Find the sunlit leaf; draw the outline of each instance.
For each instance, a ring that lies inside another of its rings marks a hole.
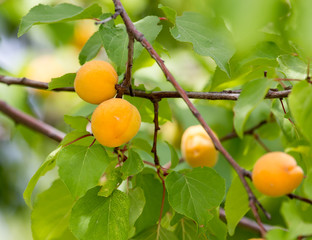
[[[49,82],[48,86],[49,86],[48,90],[51,90],[59,88],[72,87],[74,86],[74,81],[76,74],[74,73],[68,73],[60,77],[56,78],[52,78],[51,82]]]

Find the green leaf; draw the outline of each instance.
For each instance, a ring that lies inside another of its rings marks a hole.
[[[76,73],[68,73],[60,77],[56,78],[52,78],[51,82],[49,82],[48,86],[49,86],[48,90],[51,90],[61,88],[68,87],[72,87],[74,86],[74,82],[76,75]]]
[[[219,218],[219,211],[215,211],[214,216],[214,218],[210,221],[206,232],[208,239],[215,240],[226,240],[227,234],[227,227],[225,223]]]
[[[97,31],[91,36],[83,47],[79,55],[79,61],[80,65],[82,65],[86,62],[89,61],[95,57],[98,53],[102,46],[102,42],[101,40],[100,33]]]
[[[305,79],[307,76],[307,64],[298,57],[290,55],[282,55],[277,58],[279,65],[279,66],[278,70],[285,74],[286,79],[287,78],[296,79]]]
[[[289,238],[287,239],[297,239],[298,236],[308,236],[312,235],[312,222],[308,222],[300,215],[302,210],[298,208],[298,207],[294,201],[283,202],[281,209],[281,212],[283,216],[288,227],[289,233]]]
[[[108,25],[102,25],[99,30],[103,45],[105,49],[110,60],[114,62],[117,67],[118,75],[125,71],[126,67],[126,64],[128,56],[128,35],[125,29],[125,25],[119,25],[115,27],[112,27]],[[155,40],[162,28],[162,26],[158,24],[159,18],[155,16],[148,16],[137,22],[134,23],[138,31],[142,32],[147,40],[152,43]],[[134,56],[133,54],[134,61],[140,55],[143,49],[142,45],[138,42],[134,42]]]
[[[179,159],[178,155],[176,151],[172,145],[170,143],[166,142],[166,143],[168,146],[170,150],[171,156],[171,163],[170,167],[171,169],[175,168],[178,164],[179,163]]]
[[[156,240],[154,239],[161,240],[178,240],[178,239],[174,233],[162,227],[160,227],[159,236],[159,238],[157,238],[157,225],[156,225],[145,230],[138,235],[131,239],[132,240]]]
[[[171,29],[171,33],[174,38],[179,41],[184,42],[189,42],[193,44],[194,50],[197,53],[203,56],[209,56],[214,59],[216,63],[222,71],[226,72],[229,77],[230,75],[229,61],[233,55],[235,50],[230,41],[228,40],[231,38],[229,33],[225,26],[221,26],[215,27],[218,25],[215,23],[210,21],[203,16],[198,13],[186,12],[183,15],[176,18],[176,26]]]
[[[38,198],[34,205],[34,208],[31,215],[32,227],[31,225],[34,240],[40,240],[44,239],[47,240],[54,239],[61,236],[68,227],[69,220],[72,207],[74,204],[74,200],[71,195],[64,183],[60,180],[56,180],[49,189],[45,191],[38,195]]]
[[[23,194],[23,199],[24,197],[25,202],[28,206],[28,207],[32,208],[31,198],[32,194],[33,191],[40,177],[45,175],[48,171],[52,170],[55,166],[57,154],[58,154],[61,148],[60,146],[59,148],[58,148],[49,154],[45,161],[44,161],[40,167],[32,177],[29,182]]]
[[[85,194],[87,190],[97,185],[100,179],[110,162],[110,158],[108,156],[104,147],[98,144],[95,144],[90,147],[74,145],[70,145],[63,148],[58,155],[57,160],[57,164],[59,168],[59,175],[66,185],[74,197],[80,197]]]
[[[64,115],[64,119],[65,123],[67,123],[70,127],[79,131],[86,131],[86,127],[89,122],[87,118],[82,116],[74,116]]]
[[[123,164],[121,168],[121,171],[123,175],[122,177],[124,180],[129,176],[135,175],[142,171],[144,167],[144,164],[141,158],[138,153],[131,149],[129,149],[128,154],[128,158]]]
[[[149,142],[144,139],[140,138],[136,138],[131,141],[131,147],[136,148],[134,149],[139,149],[144,151],[150,155],[153,156],[153,154],[151,152],[152,147]]]
[[[308,196],[308,198],[312,199],[312,187],[311,189],[312,183],[312,169],[310,169],[304,181],[303,182],[303,190],[306,196]]]
[[[169,197],[169,202],[175,211],[188,217],[196,221],[198,225],[202,225],[207,226],[209,221],[213,216],[210,212],[212,209],[220,205],[223,199],[225,192],[225,182],[223,178],[212,169],[207,167],[202,168],[195,168],[185,174],[182,174],[177,172],[173,172],[168,175],[165,182]]]
[[[115,169],[116,163],[112,164],[114,165],[110,165],[110,167],[115,167],[111,170],[106,170],[105,176],[105,180],[104,181],[101,185],[102,185],[100,190],[98,194],[99,196],[108,197],[112,194],[112,193],[119,185],[122,181],[120,167],[116,168]]]
[[[40,24],[45,24],[61,22],[76,20],[90,18],[98,18],[101,14],[101,8],[98,4],[94,4],[84,9],[78,6],[73,5],[65,3],[54,6],[51,6],[40,4],[32,8],[28,13],[28,14],[23,17],[20,24],[18,32],[18,37],[19,37],[26,33],[33,25]]]
[[[287,240],[288,238],[288,232],[287,234],[286,230],[280,229],[273,229],[269,231],[268,231],[266,235],[266,240]]]
[[[131,189],[128,194],[130,202],[129,222],[130,227],[131,226],[135,226],[134,225],[136,221],[142,213],[145,205],[145,198],[143,189],[139,187],[134,188],[136,189]]]
[[[302,134],[306,137],[308,141],[312,144],[312,129],[311,125],[312,119],[312,85],[305,81],[302,81],[294,86],[290,95],[289,96],[289,104],[290,110],[295,121],[296,126],[297,126]]]
[[[154,174],[145,174],[143,172],[135,176],[137,177],[135,179],[136,182],[135,187],[140,187],[144,192],[145,199],[146,203],[142,213],[135,223],[136,232],[138,233],[145,229],[150,227],[154,225],[158,221],[161,207],[163,188],[161,183],[158,177]],[[166,195],[163,213],[167,212],[169,207],[168,204],[167,197]]]
[[[160,4],[157,6],[163,11],[167,18],[171,23],[175,24],[177,14],[175,10],[167,6],[162,6],[164,5]]]
[[[119,190],[115,190],[108,198],[104,197],[98,196],[99,186],[88,191],[85,196],[78,200],[73,208],[70,220],[70,228],[74,235],[80,240],[124,240],[128,239],[129,221],[129,200],[127,195]]]
[[[198,228],[198,226],[191,220],[183,218],[183,219],[180,220],[174,232],[178,239],[189,240],[198,239],[205,239],[199,237]]]
[[[234,110],[235,115],[234,116],[234,126],[237,133],[240,138],[243,138],[244,127],[247,120],[252,111],[257,107],[264,98],[271,84],[271,80],[265,78],[261,78],[248,82],[243,86],[242,91],[235,105]]]
[[[230,235],[232,235],[235,233],[235,229],[237,225],[243,216],[248,212],[249,208],[249,202],[247,193],[243,185],[238,177],[236,177],[232,182],[232,183],[228,191],[225,202],[225,210],[228,230]]]

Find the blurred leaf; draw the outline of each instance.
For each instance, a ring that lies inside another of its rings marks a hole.
[[[84,146],[70,145],[63,148],[58,155],[57,160],[57,164],[59,168],[59,175],[66,185],[74,197],[80,197],[85,194],[87,190],[95,186],[99,183],[100,178],[103,174],[110,162],[110,158],[108,156],[104,147],[98,144],[95,144],[90,147]]]
[[[303,182],[303,190],[307,197],[311,199],[312,199],[312,187],[311,189],[312,183],[312,169],[310,169],[306,176],[306,177]]]
[[[76,73],[68,73],[60,77],[56,78],[52,78],[51,82],[49,82],[48,87],[49,85],[48,90],[52,90],[54,89],[68,87],[72,87],[74,86],[74,82],[76,75]]]
[[[27,186],[23,194],[23,197],[25,201],[29,208],[33,208],[32,207],[31,199],[32,193],[40,177],[45,175],[48,171],[52,170],[55,166],[56,160],[57,155],[61,149],[61,146],[50,153],[46,159],[39,168],[29,181]]]
[[[99,188],[99,186],[88,191],[85,196],[78,200],[73,208],[70,220],[70,229],[78,239],[83,240],[124,240],[128,239],[129,219],[129,200],[127,195],[119,190],[115,190],[112,195],[106,198],[97,195]]]
[[[165,182],[169,197],[169,202],[174,210],[196,221],[198,225],[203,225],[206,227],[213,216],[209,211],[220,205],[223,199],[225,192],[225,183],[223,178],[212,169],[207,167],[203,168],[193,168],[190,172],[183,174],[177,172],[173,172],[168,175]]]
[[[288,55],[282,55],[277,58],[279,65],[279,66],[278,70],[285,74],[286,79],[287,78],[294,79],[305,79],[307,76],[307,65],[303,60],[296,56]]]
[[[40,24],[45,24],[61,22],[91,18],[98,18],[101,14],[101,8],[98,4],[94,4],[84,9],[78,6],[73,5],[65,3],[63,3],[55,6],[51,6],[40,4],[34,7],[22,18],[18,32],[18,37],[20,37],[28,31],[33,25]]]
[[[136,176],[136,182],[135,187],[140,187],[144,191],[145,201],[146,202],[142,213],[135,223],[136,232],[138,233],[149,227],[153,226],[158,221],[160,212],[162,199],[163,187],[158,177],[154,174],[146,174],[143,172]],[[169,207],[166,195],[164,208],[163,213],[167,212]]]
[[[134,225],[136,221],[142,213],[145,205],[145,198],[143,189],[139,187],[137,187],[135,188],[130,190],[128,196],[129,196],[130,204],[129,220],[129,224],[131,227],[134,226]]]
[[[97,31],[91,36],[83,47],[79,55],[79,61],[80,65],[82,65],[86,62],[92,60],[98,53],[102,46],[102,43],[100,33]]]
[[[87,118],[82,116],[76,116],[64,115],[64,120],[66,124],[67,124],[72,128],[82,132],[85,131],[86,131],[86,127],[89,122]]]
[[[122,181],[120,167],[116,168],[115,169],[116,163],[112,164],[114,165],[109,165],[114,169],[106,170],[105,175],[105,180],[101,184],[101,188],[98,194],[99,196],[108,197],[112,194],[112,193],[119,185]]]
[[[279,229],[273,229],[269,231],[268,231],[266,235],[266,240],[286,240],[288,239],[287,235],[289,234],[285,231],[287,230]]]
[[[57,238],[53,238],[53,240],[78,240],[69,229],[66,229],[63,235]]]
[[[170,150],[171,156],[171,163],[170,167],[171,169],[175,168],[178,164],[179,163],[179,159],[178,155],[176,151],[172,145],[170,143],[166,142],[166,143],[168,146]]]
[[[249,208],[249,201],[247,193],[242,183],[238,177],[236,177],[232,182],[232,183],[227,194],[225,202],[225,209],[227,224],[228,229],[230,236],[234,235],[236,226],[244,215],[248,212]]]
[[[176,18],[176,26],[171,29],[171,33],[174,38],[179,41],[184,42],[188,42],[192,43],[195,51],[197,53],[204,56],[209,56],[214,59],[219,68],[230,76],[229,61],[233,55],[235,50],[230,41],[230,35],[228,31],[225,26],[216,27],[216,24],[208,21],[205,17],[197,13],[185,12],[183,15]]]
[[[300,131],[307,139],[310,143],[312,146],[312,127],[310,123],[312,122],[312,85],[305,81],[302,81],[294,86],[290,95],[289,96],[289,105],[291,113],[295,121],[296,126],[298,127]]]
[[[198,234],[198,227],[194,221],[187,219],[184,218],[180,220],[174,232],[178,239],[189,240],[195,240],[193,239],[199,240],[201,240],[208,239],[203,236],[200,236],[199,232]]]
[[[283,202],[281,209],[281,212],[283,216],[288,227],[289,232],[289,236],[288,239],[295,239],[299,236],[308,236],[312,235],[312,222],[308,222],[300,216],[300,212],[297,206],[296,205],[295,201],[290,201],[286,202]]]
[[[130,239],[133,240],[154,240],[156,239],[161,240],[178,240],[178,239],[174,233],[162,227],[160,227],[159,236],[159,238],[157,238],[157,225],[146,229],[138,235],[133,238]]]
[[[131,142],[131,147],[142,150],[149,154],[149,155],[153,156],[153,154],[151,152],[152,147],[148,141],[144,139],[140,138],[134,138]]]
[[[164,5],[160,4],[157,6],[162,10],[169,21],[173,24],[175,24],[176,20],[176,18],[177,14],[175,10],[167,6],[162,6]]]
[[[138,153],[131,149],[129,149],[128,154],[128,158],[123,164],[121,168],[122,178],[124,180],[129,176],[135,175],[142,171],[144,167],[144,164],[141,158]]]
[[[240,138],[244,137],[243,136],[244,128],[246,122],[248,118],[251,113],[264,98],[271,84],[271,80],[265,78],[261,78],[248,82],[243,86],[242,91],[235,105],[234,110],[234,126],[237,133]]]
[[[118,74],[120,74],[126,70],[126,64],[128,56],[128,35],[125,29],[125,25],[119,25],[115,27],[110,26],[106,25],[102,25],[99,30],[103,45],[105,49],[110,60],[114,62],[117,67]],[[155,16],[148,16],[137,22],[134,23],[137,30],[144,34],[144,37],[151,43],[155,40],[162,28],[162,26],[158,24],[159,18]],[[135,60],[141,53],[143,49],[142,44],[136,41],[134,44],[134,52],[133,59]]]
[[[209,221],[208,227],[206,232],[208,237],[208,239],[215,240],[226,240],[227,238],[227,227],[225,223],[219,218],[219,211],[215,211],[213,219]]]
[[[63,182],[58,178],[52,185],[49,189],[41,193],[35,203],[34,208],[31,215],[32,225],[32,231],[34,240],[43,240],[41,239],[51,240],[61,236],[68,227],[69,219],[72,207],[74,204],[74,200],[72,196]]]

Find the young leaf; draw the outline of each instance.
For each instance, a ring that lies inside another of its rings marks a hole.
[[[97,185],[100,179],[110,162],[110,158],[108,156],[104,147],[98,144],[95,144],[90,147],[85,146],[71,145],[64,147],[60,152],[57,158],[57,164],[59,168],[59,175],[66,185],[74,197],[80,197],[85,194],[87,190]]]
[[[289,97],[289,104],[290,110],[294,119],[295,119],[296,126],[299,128],[301,133],[306,137],[308,141],[312,144],[312,129],[311,125],[312,119],[312,85],[305,81],[302,81],[294,86],[291,93]]]
[[[108,198],[104,197],[98,196],[99,187],[95,187],[87,192],[86,195],[79,199],[73,208],[70,220],[70,229],[77,238],[81,240],[124,240],[128,239],[129,219],[129,200],[127,195],[119,190],[115,190]]]
[[[230,235],[233,235],[236,227],[241,218],[248,212],[249,208],[249,202],[247,193],[243,186],[243,185],[238,177],[237,177],[232,181],[232,185],[230,187],[226,197],[225,204],[225,210],[228,230]]]
[[[94,58],[98,53],[102,46],[101,37],[100,38],[100,33],[97,31],[91,36],[83,47],[79,55],[79,61],[80,65],[82,65],[86,62]]]
[[[157,226],[153,226],[145,230],[138,235],[131,239],[132,240],[156,240],[154,239],[163,240],[178,240],[178,239],[174,233],[162,227],[160,227],[159,236],[159,238],[157,238]]]
[[[286,79],[287,78],[300,79],[305,79],[307,75],[307,64],[298,57],[290,55],[282,55],[277,58],[279,65],[279,66],[278,70],[285,74]]]
[[[51,240],[56,238],[62,235],[68,226],[71,210],[74,204],[74,200],[72,196],[63,182],[58,178],[52,185],[49,189],[43,192],[39,195],[37,200],[34,205],[34,208],[31,215],[32,226],[32,231],[34,240],[43,240],[41,239]]]
[[[225,26],[216,27],[216,23],[210,22],[203,16],[197,13],[185,12],[183,15],[176,18],[176,26],[171,29],[171,33],[174,38],[179,41],[184,42],[188,42],[192,43],[195,51],[197,53],[204,56],[209,56],[214,59],[219,68],[230,76],[229,61],[233,55],[235,50],[230,41],[229,42],[230,35],[228,31]]]
[[[256,107],[264,98],[271,84],[270,80],[266,78],[260,78],[262,79],[258,79],[248,82],[243,86],[242,91],[235,105],[234,110],[235,115],[234,118],[234,126],[236,131],[240,138],[244,137],[243,136],[244,128],[246,122],[248,118],[251,113]]]
[[[72,128],[84,132],[82,131],[86,131],[86,127],[89,122],[87,118],[82,116],[74,116],[64,115],[64,119],[65,123],[67,123]]]
[[[125,180],[128,176],[135,175],[142,171],[144,167],[144,164],[141,158],[138,153],[131,149],[129,149],[128,154],[128,158],[123,164],[121,168],[121,171],[123,175],[122,178]]]
[[[171,163],[170,167],[171,169],[175,168],[178,164],[179,162],[179,158],[177,153],[173,146],[167,142],[166,143],[168,146],[170,150],[171,156]]]
[[[48,156],[37,171],[32,177],[29,182],[23,194],[23,199],[24,197],[25,202],[28,206],[28,207],[32,208],[31,200],[31,196],[34,189],[40,177],[45,175],[48,171],[52,170],[55,166],[56,160],[57,155],[61,149],[61,147],[59,147],[48,155]]]
[[[152,174],[143,174],[144,172],[136,175],[136,183],[135,187],[140,187],[144,192],[145,199],[146,203],[142,213],[135,223],[136,232],[138,233],[145,229],[150,227],[154,225],[158,221],[161,207],[163,187],[156,175]],[[167,193],[166,195],[164,209],[163,214],[167,211],[169,207],[167,199]]]
[[[52,78],[51,82],[49,82],[48,86],[49,86],[48,90],[52,90],[54,89],[68,87],[72,87],[74,86],[74,82],[76,74],[77,73],[68,73],[60,77],[56,78]]]
[[[175,24],[177,14],[175,10],[167,6],[164,6],[161,4],[160,3],[158,7],[163,11],[167,18],[171,23]]]
[[[209,221],[213,216],[209,211],[220,205],[223,199],[225,192],[225,182],[223,178],[212,169],[207,167],[203,168],[195,168],[186,174],[182,174],[177,172],[173,172],[168,175],[165,182],[169,197],[169,202],[175,211],[188,217],[196,221],[198,225],[202,225],[207,226]]]
[[[19,37],[26,33],[33,25],[40,24],[45,24],[61,22],[76,20],[90,18],[98,18],[101,14],[101,8],[98,4],[94,4],[84,9],[78,6],[73,5],[65,3],[54,6],[51,6],[40,4],[34,7],[22,18],[18,32],[18,37]]]
[[[136,189],[131,189],[128,194],[130,202],[129,222],[130,227],[134,226],[134,225],[136,221],[142,213],[145,205],[145,198],[143,189],[139,187],[134,188]]]
[[[114,62],[117,67],[117,71],[119,74],[125,71],[128,54],[127,48],[128,44],[128,35],[125,29],[125,25],[113,27],[106,25],[102,25],[99,30],[103,45],[105,49],[110,60]],[[143,19],[135,23],[136,28],[143,33],[145,37],[149,42],[153,42],[155,40],[162,28],[162,26],[158,24],[159,18],[155,16],[148,16]],[[134,54],[133,56],[135,60],[142,52],[143,48],[139,42],[135,42],[134,47]]]

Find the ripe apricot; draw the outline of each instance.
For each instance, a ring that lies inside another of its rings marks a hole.
[[[76,92],[79,96],[81,98],[85,101],[94,104],[98,104],[106,100],[114,97],[116,93],[115,85],[116,85],[118,80],[118,76],[115,70],[111,64],[107,62],[99,60],[94,60],[89,62],[88,62],[81,66],[76,75],[74,83],[74,87]]]
[[[136,107],[131,104],[127,101],[123,99],[117,98],[113,98],[103,102],[94,110],[91,121],[91,128],[94,135],[98,142],[105,146],[110,147],[116,147],[121,145],[127,142],[133,138],[137,133],[140,127],[141,122],[141,118],[139,112]]]
[[[299,186],[302,180],[304,175],[303,171],[301,167],[297,166],[296,160],[291,156],[285,153],[281,152],[271,152],[264,155],[258,159],[254,166],[252,173],[252,177],[254,186],[262,193],[266,195],[276,197],[291,193],[293,190]]]
[[[216,164],[218,157],[218,152],[215,148],[213,143],[210,137],[201,125],[197,125],[189,127],[185,130],[182,136],[181,145],[181,149],[182,155],[186,162],[192,167],[203,167],[205,166],[212,167]]]

